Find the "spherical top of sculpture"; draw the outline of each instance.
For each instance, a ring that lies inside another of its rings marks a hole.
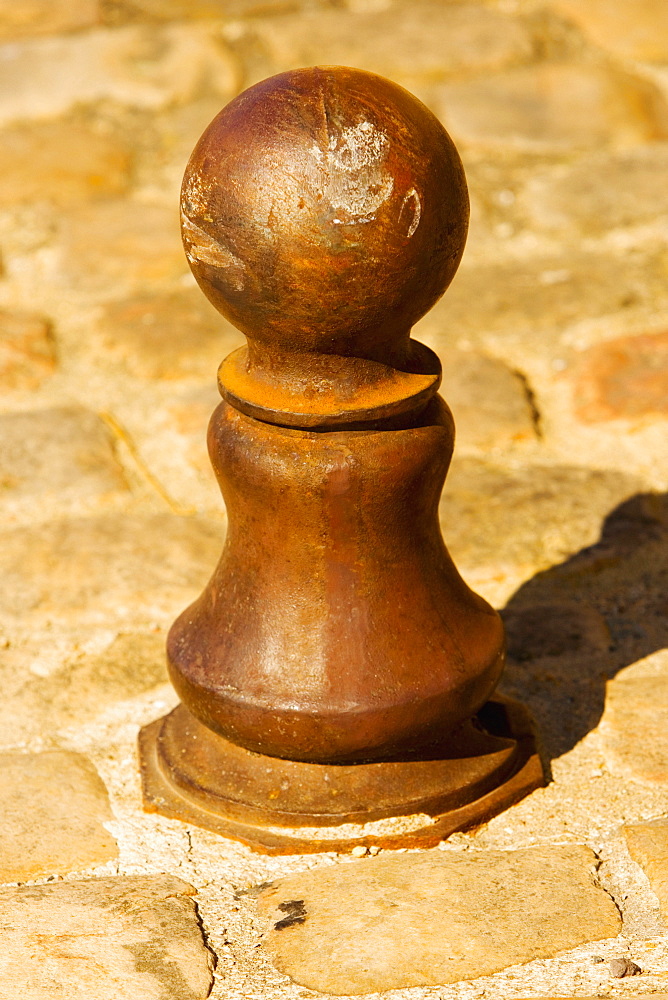
[[[182,187],[182,226],[186,253],[197,282],[213,304],[248,337],[250,350],[330,354],[359,357],[401,367],[407,353],[410,328],[444,292],[456,271],[465,244],[468,221],[468,198],[462,165],[451,139],[434,115],[408,91],[376,75],[345,67],[319,67],[285,72],[251,87],[227,105],[204,132],[189,161]]]

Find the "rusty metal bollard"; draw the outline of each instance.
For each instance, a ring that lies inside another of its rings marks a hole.
[[[468,194],[459,155],[441,124],[417,99],[388,80],[348,67],[294,70],[266,80],[239,95],[210,123],[191,156],[182,187],[182,230],[187,257],[203,293],[247,338],[247,346],[232,353],[218,369],[222,401],[210,419],[209,451],[228,511],[229,528],[221,560],[202,596],[177,619],[168,637],[168,668],[182,704],[139,734],[145,808],[206,827],[271,853],[351,849],[354,845],[431,846],[453,831],[482,822],[544,782],[529,722],[520,705],[493,696],[504,662],[504,630],[498,614],[463,582],[445,549],[438,522],[438,502],[452,453],[455,426],[446,403],[437,395],[441,369],[435,353],[409,337],[412,325],[436,302],[451,281],[463,252],[468,224]]]

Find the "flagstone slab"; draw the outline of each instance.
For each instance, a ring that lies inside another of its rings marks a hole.
[[[537,435],[537,413],[528,386],[520,376],[499,359],[467,351],[450,350],[447,355],[441,391],[455,418],[457,447],[487,449],[519,442],[536,440]]]
[[[569,328],[583,322],[597,322],[603,318],[621,316],[627,324],[646,323],[646,316],[660,317],[668,311],[668,292],[665,259],[650,249],[623,255],[574,249],[565,254],[538,255],[528,260],[504,260],[467,266],[466,257],[451,286],[440,301],[414,328],[412,336],[427,343],[441,355],[446,367],[454,332],[470,347],[490,352],[513,366],[552,357],[568,358]],[[539,405],[541,400],[540,386],[535,386]]]
[[[213,958],[203,941],[192,896],[196,893],[193,887],[177,878],[162,875],[106,878],[29,886],[0,890],[0,923],[4,945],[0,953],[0,999],[20,997],[24,1000],[51,1000],[56,997],[80,1000],[198,1000],[207,997],[211,989]]]
[[[622,925],[613,901],[594,881],[595,857],[585,846],[571,845],[504,852],[488,851],[389,855],[291,876],[265,889],[258,898],[261,915],[270,923],[265,943],[278,969],[305,987],[337,995],[360,994],[408,987],[441,985],[492,974],[510,966],[548,957],[590,941],[617,936]]]
[[[632,824],[625,827],[624,831],[630,854],[647,875],[652,889],[658,899],[663,918],[668,923],[668,819],[660,819],[644,823]]]
[[[614,774],[650,785],[664,785],[668,783],[668,650],[661,650],[623,669],[607,684],[605,708],[600,727],[604,752],[608,766]]]
[[[0,882],[19,881],[91,867],[117,858],[117,844],[103,824],[112,819],[106,788],[93,765],[84,755],[67,751],[55,751],[38,754],[5,753],[0,758]]]
[[[582,353],[576,366],[573,397],[577,415],[585,424],[621,418],[634,419],[651,416],[665,419],[668,415],[668,330],[657,333],[631,335],[594,345]]]
[[[568,163],[532,171],[527,180],[526,188],[519,198],[520,204],[528,213],[533,228],[564,232],[572,229],[581,236],[599,236],[608,230],[646,222],[668,214],[668,192],[665,178],[668,167],[668,142],[657,142],[612,152],[598,150]],[[601,174],[605,174],[605,184],[600,183]]]

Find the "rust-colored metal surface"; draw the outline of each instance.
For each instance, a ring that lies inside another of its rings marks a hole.
[[[504,636],[499,616],[463,582],[448,554],[438,524],[438,503],[452,452],[455,428],[448,407],[437,394],[441,365],[431,350],[410,339],[410,328],[448,287],[464,249],[469,203],[459,156],[441,124],[414,97],[388,81],[351,68],[314,68],[285,73],[252,87],[225,107],[200,139],[186,170],[182,194],[183,243],[195,277],[212,303],[245,333],[249,345],[226,358],[218,371],[222,401],[209,424],[209,451],[228,511],[229,528],[221,560],[202,596],[177,619],[168,639],[168,663],[182,708],[144,731],[140,742],[146,805],[240,838],[266,850],[283,849],[282,841],[318,850],[316,837],[268,834],[273,827],[360,824],[423,811],[439,818],[441,833],[485,818],[543,780],[526,724],[485,733],[484,712],[503,668]]]
[[[386,847],[433,847],[452,832],[482,824],[544,782],[541,765],[535,753],[530,719],[519,703],[494,697],[476,719],[420,757],[402,760],[344,765],[325,765],[266,758],[239,747],[206,729],[181,705],[164,719],[144,728],[139,739],[146,809],[199,825],[242,842],[263,853],[284,854],[300,852],[349,851],[356,845]],[[396,816],[409,818],[408,822],[394,820]]]

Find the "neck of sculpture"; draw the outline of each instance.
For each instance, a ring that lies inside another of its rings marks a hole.
[[[346,344],[346,353],[339,353],[335,348],[342,346],[322,338],[318,344],[319,351],[285,347],[259,337],[247,337],[248,346],[232,353],[220,366],[218,377],[222,397],[248,415],[267,422],[305,428],[362,425],[411,413],[425,404],[436,392],[440,383],[441,365],[436,355],[424,345],[410,339],[410,329],[393,336],[384,335],[382,353],[378,343],[381,337],[364,339],[361,351],[358,342]]]

